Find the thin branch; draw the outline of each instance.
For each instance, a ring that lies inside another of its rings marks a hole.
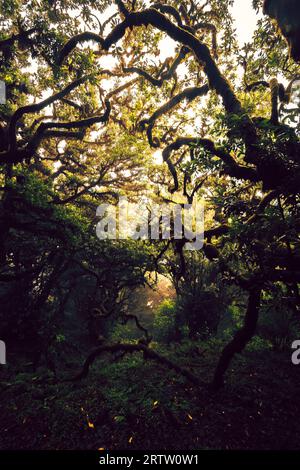
[[[152,116],[147,119],[142,120],[140,123],[140,127],[144,130],[147,124],[147,134],[149,142],[152,147],[158,147],[160,142],[156,141],[154,142],[152,135],[153,126],[158,118],[170,111],[182,101],[186,99],[189,103],[198,97],[203,96],[208,93],[209,87],[207,84],[200,87],[189,87],[173,97],[166,103],[153,113]]]
[[[161,87],[166,80],[168,80],[174,76],[176,70],[179,65],[189,52],[189,49],[185,47],[182,47],[172,63],[170,67],[167,71],[163,72],[159,78],[152,77],[149,73],[143,70],[138,67],[123,67],[123,71],[126,73],[136,73],[147,80],[154,86]]]
[[[132,314],[127,314],[123,316],[122,317],[121,319],[125,325],[128,321],[133,320],[135,323],[138,329],[142,331],[144,333],[146,341],[149,342],[150,342],[151,338],[149,335],[148,330],[144,327],[141,324],[137,316]]]

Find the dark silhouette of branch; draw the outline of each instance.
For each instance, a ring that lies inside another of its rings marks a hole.
[[[270,121],[272,124],[277,126],[279,123],[278,103],[279,97],[279,88],[278,79],[274,78],[270,80],[271,100],[271,116]]]
[[[219,226],[211,229],[209,229],[204,231],[204,238],[206,238],[210,244],[211,240],[211,238],[215,236],[215,237],[219,237],[229,232],[229,227],[227,224],[223,224]]]
[[[259,81],[257,81],[250,84],[245,87],[245,91],[249,92],[261,86],[268,88],[269,87],[269,83],[267,81],[261,80]]]
[[[271,201],[278,197],[280,191],[276,190],[272,190],[264,196],[262,200],[260,202],[255,212],[252,216],[251,215],[245,223],[250,224],[254,222],[261,214]]]
[[[162,152],[163,160],[167,163],[174,180],[174,187],[170,192],[175,192],[178,188],[178,179],[176,169],[170,158],[171,152],[178,150],[185,145],[198,147],[202,146],[214,156],[218,156],[225,164],[224,172],[229,175],[242,179],[249,180],[255,182],[259,181],[259,175],[255,169],[238,164],[232,156],[224,150],[216,146],[211,140],[194,137],[180,137],[170,144]]]
[[[85,76],[67,85],[64,89],[40,102],[22,107],[17,110],[16,111],[11,118],[8,131],[9,137],[10,148],[8,149],[12,152],[14,152],[16,148],[16,126],[19,120],[26,114],[31,113],[35,113],[40,111],[54,102],[63,98],[73,90],[82,84],[90,78]],[[1,153],[0,156],[1,159]]]
[[[122,318],[123,323],[126,324],[128,321],[133,320],[135,323],[138,329],[142,331],[144,333],[146,342],[150,342],[151,341],[151,337],[150,337],[147,329],[141,325],[141,324],[137,316],[132,314],[125,314]]]
[[[170,5],[159,3],[155,3],[151,5],[151,8],[154,8],[162,13],[166,13],[172,16],[176,21],[178,25],[179,26],[183,28],[184,27],[180,14],[176,8]]]
[[[175,73],[178,66],[186,56],[189,52],[189,49],[183,46],[178,53],[167,71],[162,72],[160,77],[156,78],[152,76],[147,72],[143,70],[138,67],[124,67],[123,70],[126,73],[136,73],[147,80],[154,86],[161,87],[165,81],[175,76]]]
[[[72,37],[65,45],[61,51],[58,59],[58,63],[59,65],[63,62],[64,58],[68,56],[71,52],[77,45],[78,44],[87,41],[94,41],[98,43],[103,47],[104,41],[104,40],[99,34],[91,32],[84,32],[79,34]]]
[[[253,288],[249,294],[248,304],[243,327],[237,331],[233,338],[224,348],[215,371],[214,378],[212,384],[213,389],[218,390],[223,385],[224,375],[234,355],[241,352],[252,337],[254,336],[258,319],[260,302],[261,290],[260,288]]]
[[[0,51],[2,51],[6,48],[12,46],[16,41],[25,40],[36,31],[36,28],[32,28],[26,31],[22,29],[19,33],[15,34],[8,38],[0,40]]]
[[[95,116],[75,121],[65,122],[51,122],[41,123],[27,145],[20,149],[16,149],[15,152],[4,152],[0,155],[1,163],[15,163],[20,162],[25,159],[29,159],[35,152],[43,139],[52,137],[67,138],[74,138],[83,139],[85,130],[89,127],[96,123],[104,123],[108,121],[111,109],[109,101],[105,101],[106,109],[103,115]],[[69,132],[70,129],[82,129],[82,132]]]
[[[203,95],[207,94],[209,90],[209,86],[207,84],[200,87],[191,87],[184,90],[180,93],[171,98],[170,100],[153,113],[151,117],[140,122],[140,127],[144,130],[147,124],[147,133],[149,144],[153,147],[159,147],[159,142],[153,140],[152,133],[153,127],[157,119],[163,115],[170,111],[182,101],[186,99],[187,101],[191,102],[196,98]]]
[[[142,344],[133,344],[119,343],[111,344],[107,343],[95,349],[87,358],[80,373],[67,381],[73,381],[80,380],[84,378],[88,375],[89,369],[97,357],[101,356],[104,352],[113,353],[118,353],[118,352],[131,354],[137,352],[142,352],[145,359],[153,360],[171,369],[184,376],[188,380],[197,386],[202,385],[207,385],[201,381],[193,374],[167,358],[162,356],[152,349]]]

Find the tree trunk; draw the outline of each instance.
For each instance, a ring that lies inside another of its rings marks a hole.
[[[223,384],[223,377],[234,355],[241,352],[249,341],[254,335],[256,328],[259,312],[261,289],[256,289],[250,290],[247,309],[244,321],[244,326],[238,331],[236,333],[231,341],[224,348],[215,371],[214,378],[212,384],[213,390],[218,390]]]

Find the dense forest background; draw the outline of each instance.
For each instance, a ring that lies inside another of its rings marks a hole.
[[[232,13],[233,0],[171,1],[155,3],[139,0],[110,2],[106,0],[0,0],[0,79],[6,84],[6,99],[0,107],[0,339],[6,343],[7,365],[0,365],[0,449],[299,449],[300,435],[299,414],[300,370],[291,362],[292,342],[300,338],[299,303],[299,226],[300,148],[299,141],[300,67],[288,51],[285,29],[262,13],[262,0],[252,1],[259,19],[252,40],[241,47],[237,39]],[[186,239],[150,240],[98,240],[96,209],[101,204],[116,205],[122,195],[135,204],[142,198],[152,204],[174,205],[201,202],[205,209],[204,243],[202,250],[185,250]],[[287,12],[289,42],[296,12]]]

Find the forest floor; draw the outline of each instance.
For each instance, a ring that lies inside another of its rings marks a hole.
[[[90,371],[88,377],[78,382],[65,382],[55,379],[52,373],[41,367],[35,372],[26,372],[2,368],[0,379],[0,449],[111,449],[176,450],[221,449],[300,449],[300,369],[291,364],[290,352],[280,353],[264,348],[255,340],[245,352],[234,360],[228,373],[225,387],[217,393],[191,385],[183,378],[155,363],[147,362],[138,353],[116,361],[108,355],[96,361]],[[203,380],[210,381],[222,344],[213,340],[204,344],[187,341],[175,346],[157,346],[160,352],[185,367],[189,368]],[[65,369],[60,375],[71,375],[75,371]],[[207,352],[198,355],[204,347]]]

